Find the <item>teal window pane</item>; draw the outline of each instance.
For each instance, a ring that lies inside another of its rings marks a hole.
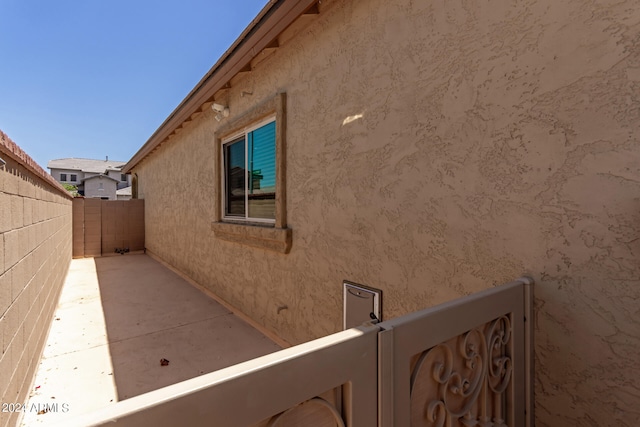
[[[247,134],[247,144],[248,156],[247,156],[249,176],[248,187],[248,216],[252,218],[260,218],[275,219],[275,213],[276,167],[275,158],[276,154],[275,141],[275,122],[271,122]]]

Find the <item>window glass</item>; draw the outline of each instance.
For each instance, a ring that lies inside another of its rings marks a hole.
[[[77,180],[77,175],[73,174],[71,174],[70,177],[70,181],[72,182],[76,182]]]
[[[60,180],[63,181],[67,181],[67,174],[65,173],[61,173],[60,176]]]
[[[275,218],[275,184],[276,180],[275,171],[275,121],[268,124],[251,132],[247,135],[248,143],[249,184],[248,193],[248,216],[254,218],[264,218],[271,219]]]
[[[225,216],[250,219],[269,220],[275,219],[276,162],[275,120],[248,132],[239,138],[223,145],[225,192]]]
[[[226,187],[225,191],[226,197],[226,214],[230,216],[245,216],[245,177],[246,173],[245,166],[245,141],[244,137],[242,139],[225,145],[224,153],[225,165],[225,177]]]

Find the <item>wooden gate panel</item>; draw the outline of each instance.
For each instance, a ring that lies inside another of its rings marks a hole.
[[[87,257],[100,256],[102,252],[101,242],[102,230],[102,201],[98,199],[85,199],[84,203],[85,207],[84,224],[84,255]]]
[[[72,254],[73,258],[82,258],[85,254],[84,237],[85,209],[84,198],[74,198],[72,206]]]
[[[126,205],[126,211],[125,215],[128,219],[124,224],[123,232],[125,245],[133,251],[143,250],[145,246],[144,200],[140,199],[132,199]]]
[[[144,249],[145,241],[144,212],[144,200],[111,201],[107,200],[75,198],[73,202],[73,257],[92,257],[116,253],[116,250],[140,251]]]

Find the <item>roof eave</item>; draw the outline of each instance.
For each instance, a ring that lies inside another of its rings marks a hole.
[[[128,173],[179,127],[184,122],[193,114],[199,110],[204,103],[212,101],[215,93],[226,85],[236,75],[242,70],[286,28],[319,0],[270,0],[261,11],[217,62],[174,110],[146,142],[122,168],[123,173]]]

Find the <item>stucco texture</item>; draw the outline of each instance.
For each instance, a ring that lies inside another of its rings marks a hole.
[[[151,251],[291,343],[299,343],[341,329],[343,278],[384,290],[384,317],[388,319],[529,274],[536,280],[536,413],[538,426],[633,426],[640,417],[640,311],[640,142],[640,4],[636,0],[560,2],[551,0],[474,2],[412,1],[334,1],[322,2],[320,15],[224,93],[233,119],[278,92],[287,92],[287,218],[294,237],[289,255],[216,239],[211,229],[215,196],[214,132],[219,125],[209,110],[137,166],[139,193],[146,203],[146,245]]]

